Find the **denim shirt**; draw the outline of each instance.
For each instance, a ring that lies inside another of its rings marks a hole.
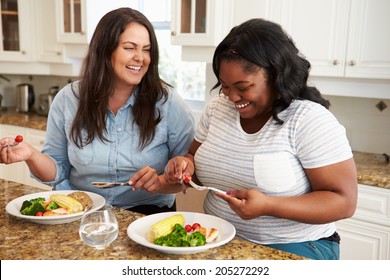
[[[52,182],[42,182],[51,186],[56,190],[78,190],[98,193],[104,197],[107,203],[123,208],[127,208],[142,205],[172,206],[175,199],[175,194],[166,194],[152,193],[142,190],[133,191],[127,186],[104,189],[100,189],[92,186],[91,181],[127,181],[140,169],[146,165],[157,170],[158,174],[162,174],[168,160],[175,156],[186,154],[193,139],[194,133],[194,121],[191,111],[178,94],[171,89],[168,100],[164,103],[164,99],[158,101],[156,105],[160,112],[162,119],[157,127],[155,136],[151,143],[141,151],[139,147],[140,135],[139,128],[133,121],[132,109],[138,90],[137,88],[128,100],[115,115],[108,109],[106,121],[107,134],[105,136],[109,141],[103,142],[97,138],[91,143],[80,149],[73,142],[70,135],[72,123],[78,109],[78,81],[65,86],[56,96],[52,104],[48,117],[46,137],[42,152],[52,158],[57,167],[56,176]]]

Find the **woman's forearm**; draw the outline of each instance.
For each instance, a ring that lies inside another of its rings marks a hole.
[[[52,159],[48,156],[42,153],[35,149],[34,148],[32,154],[29,159],[25,161],[31,173],[32,173],[43,181],[52,181],[55,179],[56,173],[56,166]]]

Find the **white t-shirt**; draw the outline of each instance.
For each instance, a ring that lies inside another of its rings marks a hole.
[[[195,155],[196,174],[203,185],[227,190],[250,189],[257,189],[267,195],[278,196],[297,196],[310,192],[311,188],[303,168],[313,168],[325,166],[346,160],[352,157],[352,152],[344,128],[336,119],[329,110],[314,102],[296,100],[286,109],[277,116],[285,122],[281,125],[271,118],[258,133],[250,134],[246,133],[241,127],[239,114],[232,103],[222,95],[214,98],[208,105],[201,118],[194,138],[202,143]],[[231,210],[226,202],[209,192],[205,199],[204,208],[205,212],[220,217],[229,221],[235,226],[238,236],[256,243],[266,244],[299,242],[317,239],[330,236],[336,229],[334,223],[319,225],[309,224],[268,216],[263,216],[250,220],[243,220]]]

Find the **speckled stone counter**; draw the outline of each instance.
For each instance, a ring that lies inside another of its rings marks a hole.
[[[0,112],[0,124],[4,124],[15,125],[30,128],[41,130],[46,130],[47,117],[45,116],[41,116],[35,113],[18,113],[15,108],[8,108]]]
[[[380,160],[381,155],[356,151],[354,151],[354,157],[356,165],[358,177],[358,182],[361,184],[390,189],[390,164]],[[0,112],[0,124],[17,125],[42,130],[46,130],[47,117],[37,115],[32,113],[24,114],[17,113],[15,108],[8,108],[6,111]]]
[[[144,215],[125,210],[115,209],[120,231],[117,239],[107,248],[103,250],[96,250],[86,245],[80,240],[78,232],[79,221],[57,225],[45,225],[32,223],[9,215],[5,210],[6,204],[19,196],[43,191],[40,189],[0,179],[0,222],[0,260],[36,260],[40,259],[51,260],[67,259],[72,260],[146,260],[241,260],[302,260],[302,257],[245,241],[236,237],[225,245],[207,250],[198,254],[178,255],[161,253],[153,249],[147,248],[132,241],[127,234],[127,228],[129,224]]]
[[[354,152],[354,157],[357,171],[358,179],[359,184],[361,184],[390,189],[390,164],[386,162],[382,159],[382,155],[369,153],[358,152]]]

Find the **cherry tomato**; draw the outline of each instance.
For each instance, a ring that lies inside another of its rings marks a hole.
[[[188,224],[185,226],[185,229],[187,232],[191,232],[192,230],[192,226]]]
[[[15,138],[15,142],[19,143],[23,141],[23,137],[21,135],[17,135]]]
[[[197,229],[201,227],[202,226],[198,223],[194,223],[191,228],[192,228],[193,232],[194,231]]]
[[[183,180],[184,180],[184,182],[188,183],[192,180],[192,176],[185,176]]]
[[[43,216],[43,213],[42,212],[38,212],[37,211],[36,216]]]

